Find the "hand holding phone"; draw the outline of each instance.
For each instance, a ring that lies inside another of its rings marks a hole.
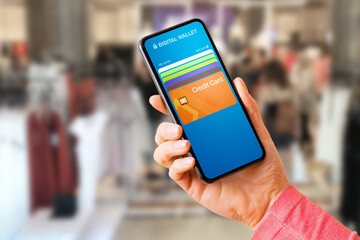
[[[184,157],[188,152],[190,148],[190,143],[186,140],[181,140],[182,133],[182,129],[180,125],[169,123],[162,123],[159,127],[155,138],[158,146],[154,153],[154,157],[157,162],[165,167],[169,168],[169,175],[175,181],[193,198],[205,207],[218,214],[225,217],[243,222],[246,225],[254,230],[264,216],[267,210],[280,194],[290,185],[286,177],[283,165],[272,140],[261,118],[256,102],[249,94],[243,81],[237,78],[234,82],[238,93],[243,101],[244,105],[264,147],[267,154],[264,160],[234,173],[211,184],[206,184],[199,179],[194,169],[195,161],[194,157]],[[155,109],[167,114],[167,110],[160,96],[157,95],[150,98],[150,102]],[[233,125],[238,124],[234,121]]]
[[[204,23],[198,19],[194,19],[145,37],[141,40],[139,46],[157,88],[173,121],[182,126],[183,132],[182,137],[190,141],[191,145],[189,152],[195,160],[195,168],[200,178],[207,183],[211,183],[223,177],[264,159],[265,151],[254,127],[234,86]]]

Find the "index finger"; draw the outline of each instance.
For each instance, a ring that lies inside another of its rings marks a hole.
[[[173,123],[164,122],[160,124],[157,130],[155,137],[155,142],[159,145],[164,142],[167,141],[177,140],[181,138],[182,134],[183,131],[181,126]]]

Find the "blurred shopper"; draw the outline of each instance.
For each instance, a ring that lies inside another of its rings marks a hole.
[[[315,59],[313,65],[314,63],[315,76],[316,88],[318,92],[321,92],[324,87],[328,84],[330,75],[331,65],[331,57],[329,49],[326,45],[322,45],[321,48],[321,52],[319,57]]]
[[[259,90],[259,96],[258,100],[260,112],[264,115],[269,108],[270,104],[276,104],[280,102],[288,102],[294,100],[294,94],[287,76],[286,72],[284,68],[278,60],[272,59],[267,62],[264,67],[262,74],[262,84]]]
[[[259,69],[263,69],[266,63],[267,59],[267,54],[265,50],[263,49],[259,49],[256,51],[255,58],[255,63],[257,68]]]
[[[290,84],[285,70],[279,61],[275,60],[270,60],[264,67],[262,77],[263,82],[258,93],[258,98],[259,108],[265,123],[275,144],[278,149],[285,166],[285,171],[291,181],[293,168],[291,159],[292,157],[290,147],[295,140],[298,120],[297,112],[298,110],[295,101],[295,94]]]
[[[206,184],[200,181],[194,169],[195,161],[193,157],[185,157],[190,148],[190,143],[186,140],[181,140],[182,128],[176,124],[162,123],[159,127],[155,138],[158,146],[154,154],[155,160],[165,167],[169,168],[169,175],[175,181],[192,197],[205,207],[222,216],[242,222],[255,231],[253,239],[319,239],[360,239],[356,232],[352,232],[330,215],[312,202],[290,185],[284,171],[284,167],[278,154],[275,146],[262,120],[255,101],[248,92],[244,82],[239,78],[234,81],[238,92],[248,112],[256,130],[265,148],[266,156],[263,161],[232,174],[212,184]],[[150,98],[150,103],[161,112],[168,113],[159,95]]]
[[[256,66],[254,60],[255,59],[251,56],[247,56],[243,61],[242,68],[243,68],[243,72],[242,76],[246,79],[247,79],[246,83],[251,94],[254,94],[255,90],[255,88],[259,82],[260,76],[260,71]]]
[[[292,46],[291,48],[286,51],[283,57],[283,65],[287,73],[291,72],[293,66],[296,60],[296,54]]]
[[[230,73],[231,77],[236,76],[242,76],[243,74],[243,64],[244,58],[248,57],[244,51],[244,47],[240,40],[235,39],[230,42],[229,47],[229,53],[227,57],[229,73]]]
[[[264,52],[260,51],[256,51],[252,48],[248,47],[244,49],[242,45],[239,41],[234,41],[231,45],[232,53],[233,51],[230,61],[229,66],[230,75],[234,77],[237,76],[241,76],[246,79],[246,83],[251,94],[255,94],[255,91],[260,79],[260,74],[265,58]]]
[[[310,124],[312,121],[317,101],[315,85],[315,79],[313,67],[310,60],[305,52],[303,51],[299,53],[299,54],[290,74],[290,78],[292,85],[296,91],[299,102],[300,114],[301,121],[300,136],[300,143],[308,150],[312,149],[312,138],[310,130]]]
[[[249,77],[253,80],[250,81],[252,84],[251,90],[249,90],[250,94],[256,98],[257,98],[258,94],[258,90],[261,84],[261,74],[267,62],[267,55],[265,50],[263,49],[256,49],[258,50],[254,51],[253,58],[253,69],[252,74],[243,76],[245,77]],[[247,86],[249,85],[246,82]]]
[[[102,46],[99,50],[95,59],[94,67],[95,73],[95,77],[100,80],[104,81],[114,81],[120,79],[120,76],[123,75],[126,67],[125,67],[124,63],[119,60],[109,46]]]

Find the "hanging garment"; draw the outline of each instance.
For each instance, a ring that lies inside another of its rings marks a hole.
[[[31,196],[32,202],[31,206],[33,211],[41,207],[45,207],[52,206],[56,194],[73,194],[75,186],[74,173],[74,166],[70,158],[69,150],[66,132],[59,115],[55,113],[51,113],[45,116],[37,117],[35,113],[31,113],[28,118],[28,142],[30,162]]]
[[[306,168],[305,158],[299,144],[298,143],[294,143],[292,146],[292,164],[293,162],[292,171],[292,180],[294,183],[301,184],[307,183],[308,179]]]
[[[26,142],[26,114],[21,110],[0,109],[0,197],[0,239],[15,239],[15,237],[19,231],[25,224],[27,222],[30,215],[30,193],[28,157]]]
[[[67,85],[68,93],[68,101],[69,107],[68,105],[69,113],[69,121],[73,120],[76,116],[80,114],[82,106],[82,102],[86,101],[84,102],[89,106],[91,110],[95,108],[94,103],[95,89],[95,85],[94,80],[90,78],[86,79],[82,79],[81,81],[77,82],[73,77],[71,73],[67,73],[66,76]]]
[[[108,110],[110,118],[108,128],[104,137],[103,151],[104,155],[102,163],[103,175],[107,175],[110,174],[120,176],[130,180],[136,181],[140,174],[139,174],[145,167],[144,155],[149,152],[153,152],[152,141],[150,134],[150,129],[149,122],[147,118],[144,104],[142,101],[140,93],[137,89],[130,86],[119,86],[113,89],[112,97],[110,106]]]
[[[319,128],[315,153],[315,159],[325,163],[330,166],[331,174],[331,178],[335,183],[339,183],[342,178],[342,163],[341,158],[343,151],[343,145],[344,130],[346,123],[346,113],[349,107],[350,89],[339,87],[333,87],[328,86],[324,90],[322,97],[322,101],[320,105],[320,113]]]
[[[103,139],[102,137],[106,123],[108,118],[106,114],[102,112],[95,112],[86,116],[79,116],[70,124],[70,132],[75,136],[77,141],[76,150],[76,158],[78,162],[79,180],[78,205],[80,211],[85,211],[92,210],[95,206],[97,184],[100,173],[100,162],[102,158],[100,154]]]

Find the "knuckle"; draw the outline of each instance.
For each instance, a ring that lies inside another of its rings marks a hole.
[[[253,108],[258,109],[258,106],[256,100],[250,95],[251,104]]]
[[[167,122],[164,122],[160,123],[160,124],[158,128],[158,131],[161,132],[167,127],[168,123]]]
[[[171,146],[169,146],[168,142],[167,142],[160,144],[155,150],[153,156],[155,161],[160,164],[164,166],[167,166],[170,161],[171,163],[171,160],[173,156],[173,152],[171,148]]]
[[[160,123],[157,129],[155,137],[155,141],[158,145],[165,141],[164,136],[163,138],[164,134],[165,136],[166,128],[169,123],[165,122],[161,122],[163,123]]]
[[[170,168],[168,172],[169,177],[172,179],[174,179],[174,173],[172,168]]]
[[[258,105],[257,104],[255,100],[253,99],[251,99],[251,107],[250,111],[252,115],[258,115],[259,113]]]
[[[174,163],[169,169],[169,173],[168,173],[170,178],[175,181],[178,181],[180,179],[179,175],[176,171],[176,168],[174,167]]]
[[[162,140],[161,139],[161,138],[157,132],[154,139],[157,145],[160,145]]]
[[[158,148],[156,148],[153,154],[153,157],[156,162],[159,162],[159,152]]]

